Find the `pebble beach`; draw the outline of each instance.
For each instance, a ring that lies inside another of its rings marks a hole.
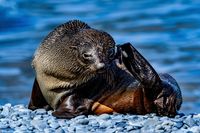
[[[71,119],[58,119],[52,116],[52,111],[46,111],[43,109],[38,109],[34,111],[29,110],[25,105],[15,105],[13,106],[9,103],[0,106],[0,133],[27,133],[32,132],[37,133],[41,132],[42,133],[53,133],[51,132],[60,133],[88,133],[92,132],[99,133],[120,133],[124,132],[137,133],[180,133],[200,133],[200,114],[191,114],[187,115],[180,113],[175,118],[161,117],[157,116],[154,114],[141,115],[123,114],[114,114],[110,115],[108,114],[104,114],[99,116],[91,115],[86,116],[82,115]]]

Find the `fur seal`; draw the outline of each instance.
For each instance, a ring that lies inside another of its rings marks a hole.
[[[28,108],[33,110],[39,108],[52,109],[54,110],[53,115],[59,118],[72,118],[79,115],[110,113],[116,112],[121,113],[144,114],[155,112],[159,115],[163,115],[172,117],[176,115],[181,106],[182,101],[182,97],[180,89],[176,81],[169,74],[158,74],[143,56],[129,43],[116,46],[114,40],[108,33],[94,29],[89,26],[85,23],[78,20],[73,20],[59,26],[52,31],[43,41],[37,50],[36,50],[32,64],[36,72],[36,77],[33,86],[30,100]]]

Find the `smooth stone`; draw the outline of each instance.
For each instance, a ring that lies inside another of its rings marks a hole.
[[[27,127],[23,125],[18,128],[18,129],[22,131],[27,131]]]
[[[166,121],[165,120],[162,124],[162,126],[173,126],[174,124],[175,123],[169,120]]]
[[[200,133],[200,127],[198,126],[194,126],[189,129],[189,130],[193,132],[194,133]]]
[[[31,111],[31,110],[23,108],[21,108],[17,110],[20,115],[26,115],[24,114],[28,115]]]
[[[29,115],[22,116],[22,119],[25,120],[30,120],[31,118],[31,116],[30,115]]]
[[[10,125],[6,122],[2,122],[1,120],[0,125],[0,129],[6,128],[10,127],[8,126]],[[0,130],[0,131],[1,131],[2,130]]]
[[[111,120],[108,121],[101,121],[103,122],[99,123],[99,127],[104,128],[111,127],[115,126],[113,125]]]
[[[179,130],[170,132],[173,133],[192,133],[192,132],[186,129],[181,129]]]
[[[179,129],[183,126],[183,122],[179,121],[181,122],[177,122],[173,125]]]
[[[57,129],[56,128],[55,133],[65,133],[65,132],[61,127]]]
[[[180,129],[176,127],[172,127],[172,131],[175,131]]]
[[[116,132],[123,132],[125,129],[122,127],[117,127],[115,128]]]
[[[192,119],[194,118],[188,117],[184,120],[184,123],[191,127],[194,126],[196,126],[196,122]]]
[[[11,103],[8,103],[3,106],[5,107],[12,107]],[[19,106],[21,106],[20,103]]]
[[[169,118],[165,116],[159,118],[161,119],[159,120],[164,121],[169,120]]]
[[[134,126],[129,126],[131,125],[125,127],[127,131],[130,131],[135,129]]]
[[[22,104],[17,104],[19,105],[14,105],[13,108],[19,109],[23,109],[21,108],[25,109],[25,106]]]
[[[77,133],[81,133],[82,132],[83,133],[88,131],[87,127],[86,127],[82,125],[79,125],[75,127],[75,132]]]
[[[64,126],[68,125],[68,121],[67,123],[65,119],[60,119],[59,118],[58,123],[60,126]]]
[[[76,121],[76,125],[77,124],[87,125],[89,122],[89,120],[87,119],[79,119]]]
[[[180,128],[182,129],[186,129],[191,128],[187,125],[185,124]]]
[[[35,120],[42,120],[42,115],[37,115],[32,119]]]
[[[9,127],[9,119],[5,118],[1,118],[3,119],[0,119],[0,128],[5,128]]]
[[[32,131],[33,129],[33,127],[32,126],[28,126],[27,130],[28,129]]]
[[[31,125],[40,131],[43,131],[47,126],[48,128],[47,122],[43,120],[32,120],[31,123]]]
[[[89,120],[89,125],[91,125],[93,127],[99,127],[100,126],[99,122],[91,120],[90,122]]]
[[[38,116],[39,115],[47,114],[47,111],[44,109],[36,109],[35,112]]]
[[[71,133],[75,132],[75,127],[71,127],[71,126],[67,128],[70,133],[73,132]]]
[[[117,127],[123,127],[127,126],[127,123],[124,121],[120,121],[122,122],[116,122],[115,125]]]
[[[197,114],[192,117],[194,118],[199,118],[200,120],[200,114]]]
[[[106,129],[105,133],[114,133],[118,131],[114,128],[109,128],[107,129]]]
[[[55,132],[55,130],[50,128],[45,128],[44,131],[44,133],[51,133]]]
[[[153,128],[158,125],[161,124],[161,121],[158,121],[151,118],[152,119],[148,119],[144,122],[143,127],[147,129],[148,130],[151,126]]]
[[[13,128],[21,126],[23,124],[19,121],[10,121],[9,124],[11,128]]]
[[[106,120],[110,119],[110,115],[106,114],[101,114],[103,115],[98,116],[99,119]]]
[[[52,121],[54,122],[49,123],[49,126],[55,129],[56,129],[61,126],[57,123],[59,122]]]
[[[2,111],[1,114],[2,117],[8,117],[10,113],[11,109],[11,107],[9,106],[4,106]]]
[[[50,110],[46,112],[48,113],[47,114],[51,116],[52,116],[52,111]]]
[[[129,121],[128,124],[132,126],[133,127],[135,128],[133,129],[139,129],[143,127],[143,126],[142,122],[137,122]]]
[[[140,133],[155,133],[155,132],[154,128],[148,128],[150,129],[142,128],[141,127]]]
[[[160,130],[164,130],[165,128],[161,125],[157,125],[155,128],[156,131]]]

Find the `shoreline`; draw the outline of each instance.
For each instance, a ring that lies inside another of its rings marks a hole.
[[[86,116],[82,115],[71,119],[57,119],[51,115],[52,111],[46,111],[43,109],[38,109],[34,111],[29,110],[26,106],[21,104],[12,106],[10,103],[4,105],[0,105],[0,132],[3,133],[13,132],[17,133],[28,132],[43,132],[48,133],[53,132],[60,133],[71,132],[69,133],[77,132],[75,133],[89,132],[102,133],[100,132],[113,133],[123,132],[144,133],[152,133],[156,132],[160,133],[165,132],[196,133],[200,133],[200,114],[192,114],[188,115],[182,114],[175,116],[175,118],[161,117],[154,115],[156,114],[139,115],[125,114],[127,115],[121,114],[113,114],[111,115],[107,114],[103,114],[98,116],[94,115],[90,115]]]

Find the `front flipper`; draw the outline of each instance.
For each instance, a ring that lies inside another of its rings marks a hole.
[[[158,95],[159,92],[161,92],[160,83],[161,83],[161,79],[160,79],[158,74],[157,73],[145,58],[129,43],[125,43],[125,44],[118,46],[118,48],[121,53],[120,52],[122,62],[132,75],[146,88],[148,88],[144,91],[152,98],[156,98],[154,96]]]
[[[61,119],[65,118],[68,119],[81,115],[86,115],[90,113],[91,111],[91,107],[93,103],[92,100],[81,98],[75,94],[71,94],[73,95],[68,96],[63,99],[60,100],[60,103],[56,109],[52,114],[54,116],[58,118],[63,118]]]
[[[39,108],[43,108],[47,110],[48,110],[52,109],[49,104],[48,104],[43,96],[38,83],[37,80],[38,79],[35,79],[32,90],[30,101],[28,107],[29,109],[34,110]]]
[[[144,57],[129,43],[125,43],[125,44],[118,46],[118,55],[120,55],[122,61],[125,66],[134,77],[143,85],[144,89],[145,96],[149,98],[147,99],[153,100],[153,101],[155,105],[157,114],[159,115],[163,115],[171,117],[173,117],[177,114],[177,110],[179,110],[182,102],[182,97],[180,89],[176,81],[172,77],[167,74],[163,74],[159,75],[157,73]]]

